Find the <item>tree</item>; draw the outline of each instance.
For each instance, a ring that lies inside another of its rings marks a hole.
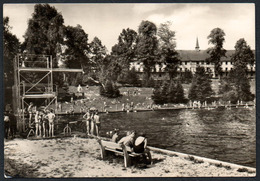
[[[250,84],[245,71],[243,69],[235,68],[229,73],[228,77],[224,79],[220,88],[220,92],[222,95],[222,99],[226,101],[232,101],[230,102],[235,103],[239,100],[246,101],[251,101],[254,99],[254,95],[251,93],[250,88]]]
[[[235,62],[234,63],[234,69],[229,73],[228,77],[223,80],[222,85],[220,91],[224,100],[233,102],[234,103],[238,100],[246,101],[250,101],[254,99],[254,95],[251,93],[249,80],[247,77],[247,69],[248,71],[247,65],[253,65],[255,61],[253,52],[246,42],[243,38],[242,38],[237,41],[237,42],[235,46],[235,52],[232,56],[231,61]]]
[[[149,21],[142,21],[138,29],[138,35],[136,47],[136,54],[138,59],[143,62],[144,67],[144,71],[146,75],[146,80],[143,81],[145,81],[149,80],[150,76],[150,74],[156,63],[158,46],[158,41],[156,36],[157,30],[157,28],[155,24]]]
[[[60,12],[59,14],[55,8],[47,4],[36,4],[34,7],[34,12],[31,19],[29,19],[28,23],[28,27],[24,36],[25,40],[23,44],[23,46],[27,51],[28,53],[33,54],[43,54],[52,55],[54,68],[58,66],[58,64],[56,56],[59,52],[58,51],[58,45],[63,43],[63,33],[64,27],[63,25],[64,21],[62,16]]]
[[[84,68],[88,66],[89,60],[88,55],[89,51],[88,36],[79,24],[75,27],[69,26],[65,27],[64,36],[65,34],[65,39],[64,43],[66,47],[65,52],[64,50],[65,60],[66,67],[71,68]]]
[[[192,72],[189,70],[184,70],[186,71],[182,72],[180,78],[181,82],[185,83],[189,83],[187,84],[191,83],[193,76]]]
[[[89,73],[93,75],[90,77],[94,78],[96,77],[100,83],[104,85],[107,79],[107,75],[108,71],[107,72],[107,67],[111,60],[109,56],[108,58],[106,52],[106,47],[103,45],[101,41],[98,37],[94,37],[94,38],[90,44],[90,65],[91,69]]]
[[[103,61],[106,56],[106,47],[102,44],[101,40],[97,37],[94,37],[94,38],[90,44],[90,53],[91,65],[97,70],[99,70],[102,66],[104,63]]]
[[[63,66],[67,68],[75,68],[79,69],[81,68],[84,70],[89,64],[88,52],[89,52],[88,36],[79,24],[75,27],[69,26],[65,27],[63,32],[64,34],[64,41],[62,45],[59,46],[64,50],[60,50],[59,62],[59,66]],[[82,83],[82,77],[81,73],[70,73],[69,76],[69,80],[70,84],[77,85]],[[55,76],[53,80],[59,82],[59,84],[63,83],[59,77],[60,76]]]
[[[168,98],[168,103],[185,103],[186,101],[186,100],[184,96],[184,90],[182,86],[180,81],[171,81],[171,82],[168,89],[168,93],[167,100]]]
[[[165,81],[160,84],[162,85],[160,85],[154,89],[152,97],[152,101],[153,100],[155,104],[160,104],[160,105],[164,104],[168,102],[168,94],[169,82],[167,81]]]
[[[4,29],[3,36],[4,60],[3,64],[4,66],[4,79],[5,87],[10,86],[11,86],[15,83],[13,81],[14,79],[14,71],[13,73],[14,65],[14,59],[15,55],[19,52],[20,43],[17,37],[10,32],[11,27],[9,25],[9,17],[4,17],[3,22]]]
[[[221,68],[221,61],[220,63],[221,57],[225,57],[226,51],[223,47],[223,44],[225,40],[224,35],[225,37],[225,34],[223,30],[219,28],[214,28],[208,36],[207,38],[209,39],[208,43],[214,45],[214,47],[208,49],[207,52],[210,56],[210,57],[206,59],[209,63],[210,62],[214,64],[214,70],[216,74],[220,75],[222,71]]]
[[[211,83],[210,76],[205,70],[204,67],[197,67],[196,70],[196,72],[193,78],[191,86],[189,92],[188,98],[193,101],[205,101],[209,99],[214,93],[211,87]]]
[[[235,62],[234,63],[234,68],[244,69],[242,70],[246,71],[248,70],[247,65],[249,65],[253,66],[255,62],[254,54],[249,45],[247,45],[247,43],[243,37],[236,42],[235,48],[235,52],[232,56],[231,61]]]
[[[184,91],[180,81],[172,80],[170,81],[164,81],[159,87],[155,88],[154,92],[153,93],[152,98],[155,103],[156,104],[175,103],[175,104],[180,103],[185,103],[186,101],[186,99],[184,97]]]
[[[136,71],[133,67],[131,70],[127,70],[127,72],[123,74],[120,75],[118,81],[119,83],[132,85],[133,86],[138,86],[140,85],[138,76]]]
[[[175,49],[176,45],[175,38],[175,32],[171,30],[170,31],[171,22],[165,22],[167,23],[162,23],[159,28],[158,31],[157,35],[159,36],[159,49],[161,57],[161,62],[167,65],[165,69],[169,74],[170,79],[172,80],[177,74],[178,67],[180,60],[178,52]]]
[[[118,43],[112,47],[112,50],[111,55],[115,56],[114,57],[114,62],[117,63],[120,68],[120,74],[122,74],[121,77],[125,77],[128,75],[124,75],[129,72],[129,66],[130,62],[135,56],[135,50],[136,46],[137,34],[134,30],[128,28],[126,29],[127,30],[123,29],[118,38]]]

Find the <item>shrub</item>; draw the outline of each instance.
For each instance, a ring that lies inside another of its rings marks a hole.
[[[104,86],[105,87],[101,86],[100,87],[100,95],[110,98],[115,98],[120,96],[120,92],[117,86],[111,81],[107,81]]]

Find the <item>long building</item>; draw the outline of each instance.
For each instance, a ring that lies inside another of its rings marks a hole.
[[[203,67],[208,71],[212,73],[212,77],[215,78],[219,77],[216,73],[214,69],[214,65],[211,63],[206,62],[206,60],[209,56],[209,55],[206,50],[199,50],[198,41],[197,42],[197,46],[196,44],[195,50],[177,50],[180,56],[180,64],[178,70],[180,72],[190,71],[194,74],[196,72],[196,68],[199,66]],[[231,57],[235,52],[235,50],[227,50],[226,55],[226,57],[222,57],[221,60],[221,66],[223,73],[219,76],[224,76],[228,75],[228,72],[233,69],[233,62],[231,61]],[[165,69],[167,65],[163,64],[156,64],[154,68],[154,70],[152,70],[152,75],[155,80],[163,80],[168,79],[168,74]],[[144,67],[143,62],[137,60],[130,62],[130,69],[134,68],[140,75],[144,72]],[[254,77],[255,75],[255,64],[253,65],[248,65],[248,71],[247,73],[249,77]],[[254,53],[255,55],[255,51],[253,51]]]

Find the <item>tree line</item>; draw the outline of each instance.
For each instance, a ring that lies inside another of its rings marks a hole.
[[[155,87],[153,98],[155,102],[160,104],[169,102],[178,103],[185,101],[182,85],[180,84],[185,80],[177,72],[180,62],[180,57],[176,49],[175,31],[171,30],[171,22],[162,23],[158,28],[153,22],[147,21],[142,21],[138,27],[138,31],[128,28],[122,30],[118,37],[118,41],[112,48],[110,54],[97,36],[89,43],[88,35],[79,24],[75,27],[71,26],[65,26],[62,14],[57,11],[56,8],[47,4],[36,4],[34,8],[34,12],[28,22],[28,26],[24,38],[24,42],[20,43],[15,35],[10,32],[9,18],[4,16],[4,78],[6,85],[13,85],[13,59],[16,54],[20,52],[25,52],[31,54],[44,54],[53,56],[53,66],[58,67],[60,63],[67,68],[81,68],[85,71],[83,76],[76,73],[71,73],[67,82],[63,82],[61,73],[54,77],[54,82],[60,86],[64,84],[96,84],[101,85],[100,93],[105,96],[110,97],[117,97],[121,95],[118,89],[118,85],[142,86],[147,87]],[[242,37],[235,46],[235,52],[231,59],[234,63],[234,68],[227,78],[221,80],[223,85],[220,92],[224,98],[234,97],[234,99],[251,100],[253,96],[249,94],[250,90],[249,81],[246,76],[247,64],[254,65],[254,54]],[[210,86],[210,73],[200,66],[193,77],[189,71],[184,76],[190,78],[192,83],[189,93],[189,99],[194,100],[201,100],[210,97],[214,94]],[[226,51],[223,47],[225,32],[219,28],[214,28],[208,37],[209,43],[214,46],[208,49],[209,58],[206,61],[213,63],[216,71],[220,76],[222,70],[220,64],[221,57],[225,56]],[[159,83],[154,82],[151,74],[156,64],[162,65],[166,65],[165,70],[168,73],[169,79]],[[144,71],[141,80],[134,69],[130,69],[130,62],[134,60],[142,62],[144,67]],[[31,81],[35,81],[35,74]]]

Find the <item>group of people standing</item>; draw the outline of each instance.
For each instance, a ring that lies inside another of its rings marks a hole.
[[[87,109],[86,113],[83,116],[83,118],[86,123],[86,134],[89,135],[94,135],[94,131],[96,131],[96,135],[99,137],[100,135],[99,134],[101,126],[100,115],[99,117],[98,110],[93,110]]]
[[[34,123],[35,125],[35,136],[38,137],[54,137],[54,123],[55,115],[53,109],[48,110],[46,109],[37,109],[37,107],[32,104],[31,102],[28,108],[29,118],[29,128],[31,128],[32,130]]]

